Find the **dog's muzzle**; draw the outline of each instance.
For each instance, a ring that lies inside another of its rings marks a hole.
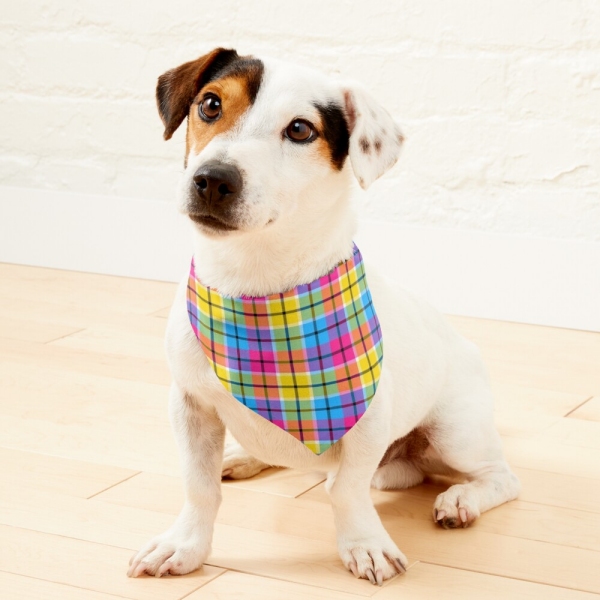
[[[190,212],[189,216],[197,223],[214,229],[229,230],[237,229],[232,223],[233,209],[240,196],[243,185],[242,175],[236,166],[216,161],[208,161],[199,167],[193,176]]]

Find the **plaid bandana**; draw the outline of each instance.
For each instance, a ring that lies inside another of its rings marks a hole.
[[[383,352],[381,331],[367,284],[362,256],[355,245],[353,256],[326,275],[308,284],[300,285],[290,291],[262,297],[226,297],[196,279],[193,259],[188,282],[187,303],[190,322],[202,348],[223,386],[244,405],[289,433],[317,454],[321,454],[354,426],[368,408],[379,382]]]

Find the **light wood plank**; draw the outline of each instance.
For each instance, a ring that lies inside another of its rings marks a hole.
[[[0,572],[0,588],[3,594],[3,597],[9,600],[119,600],[123,596],[110,595],[81,588],[39,579],[4,572]]]
[[[512,466],[567,475],[600,479],[600,462],[593,453],[587,452],[578,447],[565,444],[552,440],[525,439],[505,437],[503,441],[505,453],[508,461]]]
[[[108,305],[118,306],[122,311],[137,314],[149,314],[171,304],[176,290],[176,284],[156,281],[35,267],[26,267],[0,262],[0,297],[7,299],[30,300],[40,299],[61,304],[66,307],[82,305],[103,310]]]
[[[166,323],[162,320],[151,317],[147,317],[148,324],[144,333],[136,332],[123,327],[118,328],[101,325],[95,325],[61,338],[50,344],[57,346],[91,352],[115,355],[130,356],[160,361],[166,361],[164,342],[164,332]]]
[[[586,396],[581,394],[572,394],[503,383],[496,381],[492,385],[495,401],[495,421],[500,434],[516,437],[531,437],[553,425],[567,414],[586,400]]]
[[[561,444],[594,450],[597,457],[597,451],[600,450],[600,422],[592,420],[586,420],[563,418],[536,437],[541,443],[550,443],[557,442]]]
[[[155,316],[143,314],[134,314],[123,309],[117,301],[109,302],[102,306],[89,306],[85,304],[65,305],[60,303],[38,298],[34,299],[3,298],[0,302],[0,318],[43,323],[48,326],[60,326],[79,330],[96,326],[105,326],[126,331],[142,333],[154,330],[154,327],[166,327],[166,321]]]
[[[220,600],[231,598],[238,600],[336,600],[357,600],[363,596],[306,585],[231,571],[228,571],[199,590],[191,594],[186,600]]]
[[[519,498],[525,501],[541,504],[594,512],[600,512],[600,479],[595,479],[570,475],[551,473],[532,469],[514,468],[515,473],[521,481],[522,489]]]
[[[447,319],[461,333],[472,340],[483,348],[488,348],[497,352],[498,358],[504,358],[515,350],[527,359],[535,361],[536,357],[528,356],[527,352],[531,349],[544,351],[543,359],[552,354],[561,360],[564,355],[575,359],[573,349],[582,349],[585,353],[590,352],[596,356],[600,351],[600,333],[595,332],[527,324],[461,316],[447,315]],[[511,352],[505,350],[509,347]]]
[[[0,570],[15,574],[137,600],[176,600],[200,587],[221,573],[222,569],[206,566],[202,570],[183,577],[163,578],[146,577],[131,579],[126,576],[126,568],[131,552],[120,548],[12,527],[0,526]]]
[[[138,471],[145,470],[161,473],[180,473],[179,456],[173,436],[166,418],[159,422],[145,425],[141,423],[137,424],[128,419],[114,422],[113,426],[85,426],[79,423],[56,423],[37,419],[0,415],[0,446],[26,451],[53,455],[65,458],[85,461],[96,464],[109,465],[119,464],[123,468]],[[144,454],[143,449],[149,446],[153,447],[150,455]]]
[[[106,466],[16,450],[0,447],[0,489],[27,488],[31,494],[33,490],[55,492],[85,498],[98,493],[134,475],[136,471],[125,469],[120,467]]]
[[[167,473],[179,473],[179,457],[168,419],[167,409],[168,386],[75,371],[70,371],[66,365],[56,367],[9,361],[0,363],[0,378],[3,394],[12,401],[0,403],[0,445],[12,448],[103,464],[116,464],[135,471],[150,470]]]
[[[4,317],[0,316],[0,338],[11,339],[41,343],[46,343],[76,332],[81,328],[71,326],[49,323],[27,319],[28,320]]]
[[[589,332],[461,317],[450,317],[452,324],[460,331],[479,346],[489,368],[493,381],[570,393],[589,395],[600,393],[600,333]]]
[[[145,425],[159,424],[165,420],[169,386],[158,384],[74,371],[67,368],[44,367],[40,365],[7,361],[0,364],[0,379],[3,393],[12,401],[0,403],[0,414],[39,419],[65,424],[70,423],[88,427],[101,427],[105,420],[117,421],[132,416]]]
[[[67,369],[77,373],[85,373],[93,375],[99,375],[165,385],[170,384],[170,376],[165,360],[150,359],[131,356],[84,351],[79,349],[64,348],[59,346],[48,344],[39,344],[17,340],[4,340],[0,338],[0,360],[24,364],[30,364],[34,362],[42,367],[49,368]]]
[[[586,420],[600,422],[600,396],[597,396],[590,399],[575,411],[568,415],[569,418]]]
[[[504,577],[493,576],[487,574],[419,562],[404,576],[395,578],[374,596],[374,600],[396,600],[403,598],[414,600],[457,600],[504,600],[511,598],[522,600],[531,600],[543,598],[545,600],[597,600],[598,596],[594,594]]]
[[[494,533],[535,540],[577,548],[586,548],[600,553],[600,512],[593,513],[526,502],[518,500],[508,504],[503,505],[483,515],[479,529]]]

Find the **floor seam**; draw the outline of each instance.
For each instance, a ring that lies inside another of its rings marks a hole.
[[[117,598],[123,598],[126,600],[131,600],[131,596],[124,596],[115,592],[103,591],[96,589],[84,587],[51,579],[47,579],[30,575],[25,575],[21,573],[17,573],[0,568],[0,572],[6,573],[12,575],[26,579],[31,579],[47,583],[51,583],[82,590],[88,591],[99,594],[103,594]]]
[[[578,405],[565,414],[563,417],[564,418],[568,417],[570,415],[594,398],[594,396],[590,396],[590,397],[586,399]]]
[[[125,482],[142,473],[142,471],[138,471],[119,481],[91,495],[86,498],[88,500],[93,498]]]
[[[591,590],[578,587],[570,587],[554,583],[542,582],[522,577],[504,575],[487,571],[483,571],[475,569],[471,569],[458,567],[440,563],[425,560],[421,560],[420,563],[468,572],[481,574],[486,576],[499,577],[512,580],[528,582],[537,585],[562,589],[567,590],[579,591],[583,593],[593,594],[597,594],[597,592],[589,591]]]
[[[80,333],[86,330],[88,328],[81,328],[64,335],[58,337],[47,341],[43,342],[43,345],[51,344],[52,343],[65,338],[69,337],[78,333]]]
[[[180,597],[178,600],[183,600],[188,597],[192,594],[210,584],[228,572],[229,569],[226,569],[222,567],[213,567],[214,568],[218,568],[223,570],[214,577],[205,583],[202,584],[193,590]],[[203,563],[208,566],[213,566],[211,565],[207,565],[207,563]]]
[[[325,476],[322,480],[308,488],[304,490],[297,495],[292,497],[295,499],[302,497],[302,496],[320,485],[325,481],[326,481],[326,477]]]

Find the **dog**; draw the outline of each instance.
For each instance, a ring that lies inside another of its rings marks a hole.
[[[347,570],[378,585],[406,570],[407,560],[384,528],[370,498],[370,488],[400,489],[419,484],[427,474],[459,474],[464,482],[453,485],[435,499],[432,520],[444,528],[467,527],[486,510],[518,497],[520,484],[505,460],[500,438],[493,424],[493,402],[488,377],[477,347],[457,334],[434,309],[404,291],[369,266],[366,275],[385,341],[385,353],[376,391],[365,414],[338,441],[319,454],[238,401],[221,383],[192,329],[186,309],[187,276],[180,285],[167,325],[166,348],[173,380],[169,401],[169,414],[181,454],[186,499],[182,511],[171,528],[148,543],[131,559],[128,576],[185,574],[199,568],[210,554],[214,523],[221,500],[221,477],[248,478],[271,466],[316,469],[327,473],[326,487],[332,503],[340,557]],[[368,91],[357,83],[333,81],[319,72],[277,60],[238,55],[234,50],[220,48],[163,74],[157,81],[157,103],[167,141],[187,117],[185,168],[177,206],[192,223],[196,279],[227,297],[260,297],[283,292],[323,277],[352,256],[356,221],[350,200],[353,176],[364,190],[397,162],[404,137],[390,115]],[[238,442],[224,449],[226,427]]]

